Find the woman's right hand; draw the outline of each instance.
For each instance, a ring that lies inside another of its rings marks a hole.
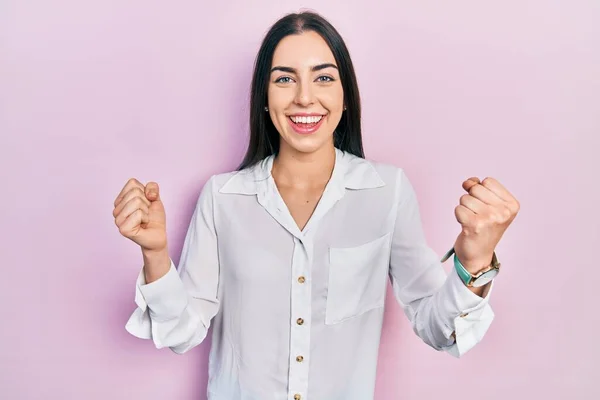
[[[166,216],[164,206],[160,198],[158,183],[150,182],[145,186],[136,179],[130,178],[127,182],[115,200],[114,204],[113,217],[121,235],[131,240],[141,246],[143,252],[156,253],[167,251]]]

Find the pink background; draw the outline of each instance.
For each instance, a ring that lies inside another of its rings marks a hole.
[[[600,399],[600,354],[598,298],[599,197],[600,101],[600,3],[596,1],[411,2],[337,1],[308,2],[286,1],[29,1],[3,0],[0,11],[0,399],[113,399],[118,400],[205,399],[207,342],[183,356],[153,349],[152,343],[128,335],[123,327],[134,306],[134,281],[141,264],[139,248],[119,235],[111,216],[113,199],[129,177],[160,182],[167,208],[171,251],[176,262],[198,192],[209,175],[233,169],[241,159],[246,141],[249,85],[253,60],[263,34],[281,14],[310,6],[330,19],[346,39],[356,67],[364,104],[364,134],[368,158],[403,166],[416,184],[429,242],[440,255],[452,244],[459,230],[452,211],[462,193],[461,180],[473,175],[498,177],[522,202],[521,213],[497,249],[505,270],[498,280],[492,303],[497,317],[484,341],[461,360],[436,352],[419,342],[395,302],[388,302],[377,381],[377,399]]]

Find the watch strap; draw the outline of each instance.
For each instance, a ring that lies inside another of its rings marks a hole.
[[[456,255],[453,247],[444,256],[441,261],[442,263],[446,261],[450,256],[454,255],[454,267],[458,275],[465,285],[470,286],[476,278],[476,277],[467,270],[462,264]],[[482,270],[480,274],[490,269],[499,267],[499,264],[497,260],[496,253],[494,252],[491,264],[486,268],[485,266]]]
[[[455,253],[454,256],[454,266],[456,270],[458,275],[464,283],[465,285],[469,286],[472,282],[474,278],[472,274],[467,271],[465,267],[462,264],[456,255]]]

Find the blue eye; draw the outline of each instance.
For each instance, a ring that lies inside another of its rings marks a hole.
[[[333,82],[334,80],[334,79],[328,76],[321,76],[317,78],[318,81],[323,82]]]
[[[275,80],[275,83],[289,83],[291,80],[291,78],[289,77],[284,76]]]

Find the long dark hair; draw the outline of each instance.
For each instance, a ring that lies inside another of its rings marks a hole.
[[[251,87],[250,110],[250,137],[248,147],[244,158],[238,170],[246,168],[279,151],[280,136],[265,108],[267,104],[267,97],[271,66],[275,49],[281,40],[287,36],[312,31],[320,35],[328,45],[333,54],[338,67],[344,94],[344,103],[347,108],[334,132],[334,146],[364,159],[361,131],[361,109],[359,91],[353,65],[347,48],[341,36],[333,26],[323,17],[313,12],[300,12],[286,15],[275,23],[268,32],[263,40],[255,61]]]

